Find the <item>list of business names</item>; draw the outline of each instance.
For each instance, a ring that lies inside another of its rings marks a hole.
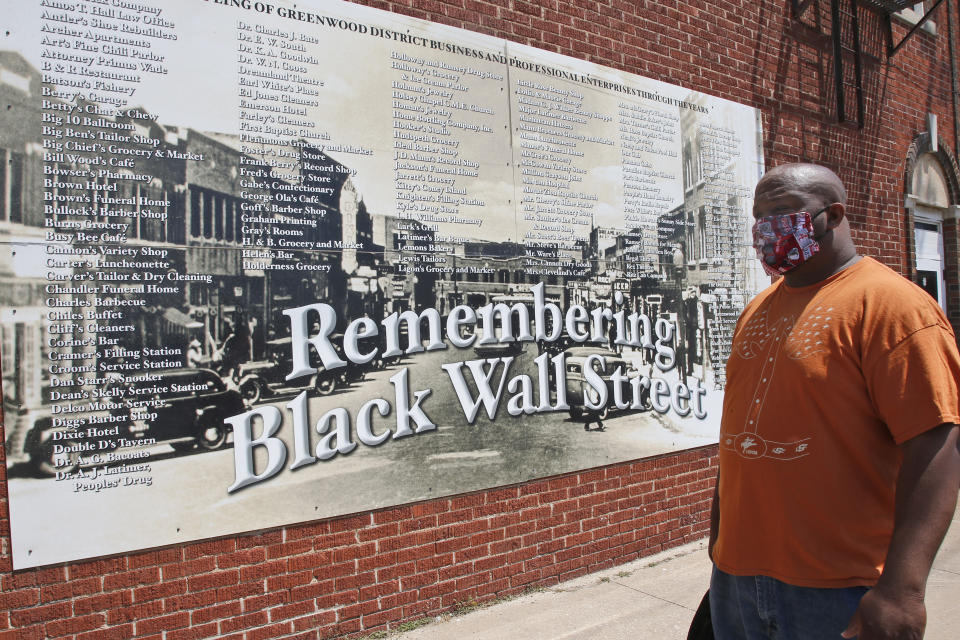
[[[51,429],[33,455],[75,493],[94,492],[152,483],[148,429],[169,388],[155,371],[183,365],[182,348],[142,348],[135,316],[145,308],[181,294],[185,275],[176,271],[164,235],[172,204],[166,194],[155,188],[158,173],[170,162],[199,160],[168,146],[162,148],[155,134],[157,115],[135,106],[141,86],[169,73],[164,46],[179,39],[177,25],[165,17],[161,4],[82,1],[41,4],[41,138],[43,166],[42,200],[45,253],[44,321],[47,337],[43,350],[50,375],[49,404]]]
[[[479,179],[489,178],[475,152],[503,133],[499,126],[506,116],[495,106],[488,106],[489,94],[499,91],[505,77],[471,65],[455,64],[442,57],[418,56],[395,50],[390,53],[393,159],[398,238],[400,242],[398,255],[399,273],[429,273],[449,275],[462,268],[454,263],[458,245],[474,236],[483,224],[494,222],[486,214],[486,196],[473,190],[470,185]]]

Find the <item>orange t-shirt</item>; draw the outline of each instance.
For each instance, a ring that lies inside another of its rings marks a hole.
[[[865,258],[826,280],[808,287],[787,287],[781,279],[750,302],[738,321],[728,365],[720,439],[720,528],[713,556],[719,569],[735,575],[765,575],[797,586],[838,587],[874,584],[881,573],[893,528],[895,487],[901,461],[899,444],[942,423],[959,423],[958,394],[960,363],[954,334],[940,308],[926,292],[873,259]]]

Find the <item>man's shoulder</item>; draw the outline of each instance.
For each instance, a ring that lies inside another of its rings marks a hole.
[[[895,307],[914,304],[935,308],[939,308],[932,296],[919,286],[889,267],[870,257],[864,257],[857,266],[858,272],[853,280],[856,284],[856,289],[863,291],[864,295],[877,297],[879,301]]]
[[[869,278],[894,283],[901,283],[912,284],[909,280],[887,265],[872,257],[868,256],[863,256],[855,266],[859,272],[858,277],[862,279]]]
[[[861,262],[865,263],[860,276],[856,280],[857,286],[849,292],[852,299],[860,298],[865,326],[875,332],[884,330],[898,332],[905,335],[924,328],[938,326],[952,335],[953,331],[940,305],[928,292],[890,268],[871,258],[864,258]]]

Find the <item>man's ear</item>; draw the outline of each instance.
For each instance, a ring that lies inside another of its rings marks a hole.
[[[838,202],[836,202],[831,204],[824,214],[827,218],[827,229],[834,229],[842,223],[845,217],[845,205]]]

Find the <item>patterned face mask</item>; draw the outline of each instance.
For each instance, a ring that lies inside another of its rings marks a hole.
[[[771,277],[788,273],[809,259],[819,251],[820,247],[814,235],[813,220],[827,209],[829,205],[814,214],[804,211],[793,213],[767,216],[757,220],[753,227],[753,245],[764,269]]]

